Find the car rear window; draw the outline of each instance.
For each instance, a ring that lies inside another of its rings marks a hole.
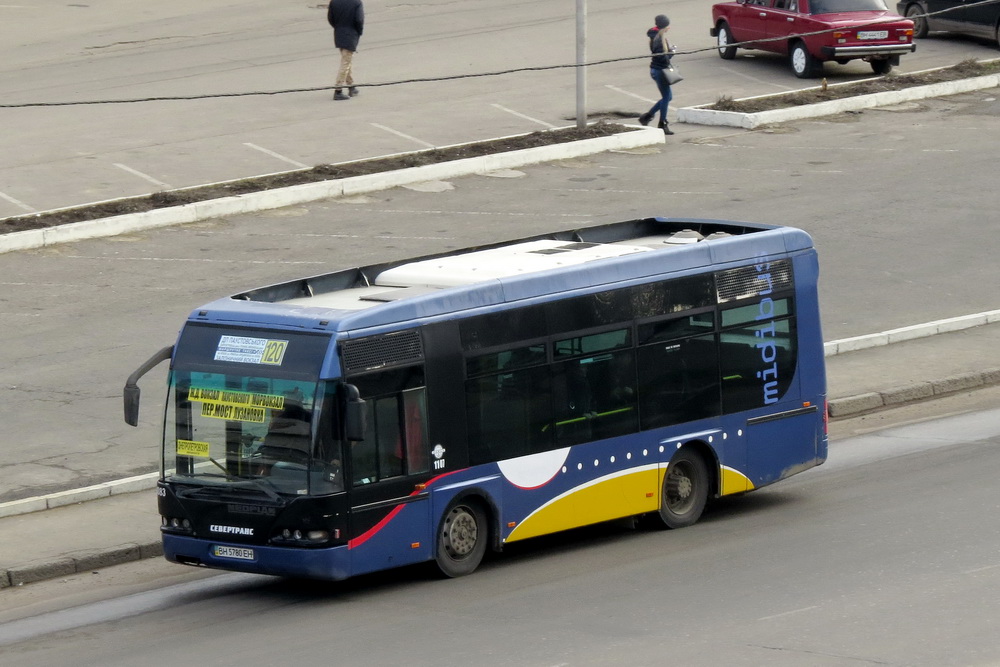
[[[820,14],[841,12],[864,11],[886,11],[887,7],[883,0],[811,0],[809,3],[809,9],[811,14]]]

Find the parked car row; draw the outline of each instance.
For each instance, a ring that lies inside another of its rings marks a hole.
[[[716,37],[719,56],[728,60],[735,58],[738,49],[758,49],[788,56],[793,73],[800,78],[813,78],[822,74],[824,62],[832,61],[842,64],[858,59],[867,61],[876,75],[888,74],[899,62],[900,56],[915,51],[914,38],[924,38],[931,30],[944,30],[1000,40],[1000,1],[986,3],[975,0],[899,0],[896,13],[891,12],[883,0],[736,0],[713,5],[711,35]]]
[[[974,0],[900,0],[896,6],[898,13],[914,21],[914,37],[925,38],[930,31],[945,31],[983,38],[997,42],[1000,47],[1000,2],[987,3]]]

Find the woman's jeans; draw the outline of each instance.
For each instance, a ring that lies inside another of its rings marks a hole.
[[[672,99],[671,85],[667,82],[663,69],[651,68],[650,73],[651,78],[655,81],[662,98],[655,103],[648,113],[649,117],[658,112],[660,123],[665,123],[667,116],[667,110],[669,103]]]

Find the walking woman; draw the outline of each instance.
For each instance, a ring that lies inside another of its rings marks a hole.
[[[655,26],[647,31],[652,58],[650,64],[650,76],[655,82],[661,97],[648,112],[641,115],[638,119],[643,126],[649,125],[655,114],[659,113],[659,126],[667,136],[675,134],[669,129],[667,121],[667,111],[669,103],[672,99],[671,87],[663,72],[669,65],[675,49],[669,43],[667,37],[670,21],[666,15],[661,14],[655,17]]]

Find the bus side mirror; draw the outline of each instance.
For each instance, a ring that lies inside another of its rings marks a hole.
[[[136,385],[126,386],[123,391],[124,409],[124,416],[125,422],[129,425],[134,426],[138,426],[138,421],[140,398],[140,388]]]
[[[132,426],[138,426],[138,421],[140,398],[140,390],[138,386],[138,380],[150,370],[161,362],[172,358],[174,347],[170,345],[160,350],[143,364],[127,378],[123,391],[124,417],[125,422]]]
[[[345,438],[350,441],[364,441],[366,432],[368,412],[366,403],[360,397],[358,389],[352,385],[344,385],[346,391],[344,410],[344,424]]]

